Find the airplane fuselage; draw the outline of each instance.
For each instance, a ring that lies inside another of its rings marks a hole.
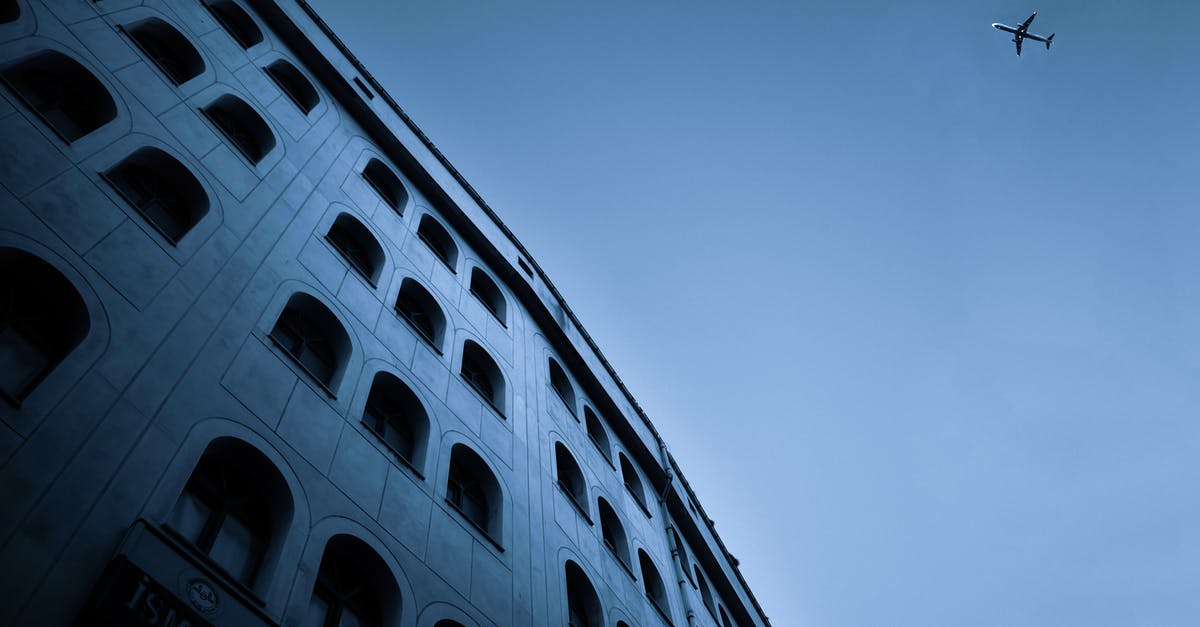
[[[1022,32],[1020,29],[999,23],[993,23],[992,26],[997,29],[1013,34],[1019,37],[1033,40],[1045,43],[1047,39],[1043,37],[1026,31]]]

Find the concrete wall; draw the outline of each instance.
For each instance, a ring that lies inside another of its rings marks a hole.
[[[427,149],[394,120],[390,138],[365,129],[347,107],[377,107],[379,102],[348,102],[344,86],[328,85],[263,18],[264,42],[244,51],[197,0],[138,3],[119,0],[16,0],[21,17],[0,26],[0,65],[7,66],[42,48],[61,51],[85,66],[106,88],[118,106],[116,118],[76,142],[64,142],[7,87],[0,90],[0,246],[28,251],[61,271],[83,298],[91,324],[86,338],[19,404],[0,402],[0,625],[70,624],[137,519],[162,526],[205,448],[217,437],[235,437],[263,453],[289,485],[295,513],[278,539],[271,567],[253,589],[269,622],[292,625],[307,606],[327,539],[341,533],[361,538],[378,554],[396,579],[400,609],[393,624],[426,626],[448,617],[465,624],[566,625],[565,561],[580,563],[601,598],[605,624],[666,625],[643,593],[637,550],[648,553],[665,583],[671,623],[716,624],[691,580],[680,587],[666,529],[677,524],[651,493],[641,508],[587,435],[581,420],[585,404],[598,409],[614,447],[634,460],[649,493],[665,469],[645,465],[653,437],[638,423],[612,413],[613,398],[589,399],[601,368],[569,373],[577,400],[573,416],[549,384],[548,359],[585,365],[596,356],[562,355],[532,308],[544,306],[516,293],[509,270],[489,261],[497,249],[519,257],[497,226],[425,192],[435,180],[448,197],[462,197],[453,180],[432,166],[392,159],[380,144],[399,141],[416,155]],[[204,218],[175,244],[161,236],[100,175],[142,145],[157,147],[178,159],[197,177],[212,203]],[[267,337],[289,297],[298,291],[315,297],[335,314],[353,346],[338,382],[326,389]],[[430,418],[430,433],[414,468],[404,463],[360,421],[371,383],[378,371],[390,372],[414,390]],[[494,471],[505,500],[500,536],[490,540],[445,501],[450,450],[455,444],[470,446]],[[202,54],[207,69],[198,77],[174,87],[118,27],[153,15],[175,25]],[[276,147],[256,165],[241,156],[198,110],[222,94],[235,94],[256,109],[273,131]],[[692,520],[687,560],[717,570],[712,593],[732,597],[718,601],[741,624],[766,624],[749,604],[708,526]],[[340,212],[358,217],[383,247],[386,259],[377,285],[361,278],[323,236]],[[447,318],[445,339],[436,351],[392,307],[404,278],[413,278],[433,294]],[[485,348],[502,370],[508,395],[496,412],[460,376],[463,343],[470,340]],[[316,82],[322,102],[305,116],[264,73],[261,67],[278,57],[290,60]],[[564,442],[583,471],[588,492],[586,520],[556,484],[554,449]],[[601,495],[616,508],[630,541],[631,572],[601,544],[596,500]],[[400,215],[359,174],[370,158],[380,158],[399,174],[410,196]],[[414,233],[424,213],[446,223],[460,250],[455,268],[447,268]],[[475,266],[495,277],[507,300],[506,320],[498,321],[467,288]],[[280,9],[301,24],[288,40],[324,36],[294,4]],[[479,229],[456,234],[466,215]]]

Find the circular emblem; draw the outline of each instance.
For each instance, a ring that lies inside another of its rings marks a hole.
[[[193,579],[188,583],[187,590],[188,598],[193,607],[202,613],[207,614],[215,613],[219,606],[219,601],[217,593],[213,586],[203,579]]]

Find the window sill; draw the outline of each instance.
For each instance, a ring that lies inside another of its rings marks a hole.
[[[258,172],[258,165],[275,149],[269,150],[256,160],[219,124],[209,114],[203,107],[197,109],[201,114],[212,126],[216,128],[218,135],[224,139],[224,143],[230,147],[248,165],[252,171]]]
[[[673,627],[673,622],[670,618],[665,610],[659,605],[660,604],[647,593],[646,598],[655,609],[659,615],[666,623],[668,625]]]
[[[556,396],[571,416],[578,422],[581,422],[576,411],[573,406],[573,403],[569,402],[557,389],[552,386],[550,386]]]
[[[561,481],[557,481],[556,484],[576,510],[590,526],[594,526],[594,523],[584,508],[570,491],[568,491]]]
[[[472,290],[468,290],[471,294],[484,308],[503,328],[508,329],[507,324],[501,318],[496,311],[493,310],[481,296]]]
[[[626,489],[629,494],[648,518],[654,518],[647,506],[630,485],[627,482],[625,485]]]
[[[311,371],[306,367],[287,350],[275,337],[268,333],[267,336],[273,345],[287,357],[289,362],[293,364],[308,376],[309,380],[320,388],[331,399],[336,400],[336,394]]]
[[[174,547],[177,551],[190,557],[210,576],[221,581],[236,594],[240,596],[252,606],[265,607],[266,603],[252,588],[239,580],[217,563],[208,555],[202,552],[176,530],[166,524],[162,524],[159,528],[166,541]]]
[[[377,186],[365,172],[359,172],[360,175],[375,192],[385,204],[391,208],[398,216],[403,217],[404,213],[404,209],[395,205],[392,200],[389,199],[387,194]]]
[[[632,567],[627,564],[607,541],[602,542],[610,554],[620,565],[635,583],[637,581],[637,577],[632,569]]]
[[[444,498],[445,503],[458,514],[460,518],[466,522],[480,535],[484,538],[495,548],[501,553],[505,552],[504,547],[484,529],[474,521],[469,518],[455,503],[448,498]]]
[[[424,244],[426,247],[451,273],[457,275],[457,272],[453,264],[445,257],[439,253],[436,247],[432,244],[428,238],[418,231],[417,236]]]
[[[346,255],[333,239],[326,235],[323,239],[337,252],[343,263],[347,266],[357,275],[374,289],[378,288],[377,282],[368,276],[366,272],[356,264],[350,261]]]
[[[615,471],[616,469],[615,465],[609,456],[605,454],[604,450],[599,442],[589,434],[588,436],[591,441],[598,452],[606,463],[611,468]]]
[[[437,345],[434,340],[430,337],[415,324],[411,320],[405,313],[398,308],[392,308],[397,316],[404,320],[409,327],[439,356],[444,356],[443,351]]]
[[[107,172],[100,172],[99,175],[117,194],[131,208],[141,217],[142,221],[148,225],[172,246],[177,248],[179,240],[166,233],[157,223],[148,216],[142,208],[128,196]]]
[[[467,383],[467,385],[477,397],[481,400],[502,419],[507,420],[507,418],[502,410],[495,405],[494,402],[485,395],[466,377],[460,373],[460,377]]]
[[[422,472],[416,468],[414,464],[409,460],[395,448],[389,444],[373,429],[364,421],[360,419],[360,424],[383,446],[406,468],[411,472],[419,479],[423,481],[425,478]]]

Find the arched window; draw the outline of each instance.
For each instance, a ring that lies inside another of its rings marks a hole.
[[[366,180],[384,200],[387,204],[395,210],[401,216],[408,201],[408,193],[398,177],[392,169],[376,158],[371,158],[361,173]]]
[[[203,58],[187,38],[176,28],[163,20],[156,18],[148,18],[122,27],[125,31],[142,51],[174,85],[180,85],[202,74],[206,67]]]
[[[458,622],[450,619],[444,619],[437,622],[434,627],[466,627]]]
[[[479,268],[472,268],[469,290],[501,324],[505,326],[506,314],[506,302],[502,293],[493,280]]]
[[[435,219],[427,214],[422,216],[417,231],[417,235],[442,262],[454,272],[457,262],[458,256],[458,248],[454,240],[447,230]]]
[[[485,461],[474,451],[465,445],[457,443],[451,451],[446,498],[449,503],[470,522],[494,542],[498,544],[502,536],[503,498],[497,479]]]
[[[665,587],[657,569],[645,550],[639,549],[638,553],[644,591],[648,598],[660,613],[665,617],[670,617],[669,607]]]
[[[732,623],[727,614],[723,606],[718,606],[721,623],[722,627],[732,627]]]
[[[649,513],[646,506],[646,499],[642,483],[636,469],[633,465],[623,453],[619,453],[619,461],[621,470],[622,478],[626,487],[631,494],[642,508]]]
[[[424,459],[424,450],[429,428],[429,420],[425,409],[410,388],[392,374],[385,372],[380,372],[375,375],[364,410],[362,422],[373,432],[406,463],[417,470],[422,466]]]
[[[468,340],[464,343],[462,364],[460,373],[463,379],[494,409],[503,416],[505,400],[505,382],[499,368],[489,354],[475,342]]]
[[[591,408],[585,405],[584,412],[586,427],[588,435],[605,460],[611,464],[611,446],[605,429],[600,420],[591,409]]]
[[[51,265],[30,253],[14,248],[0,248],[0,395],[17,405],[86,337],[90,326],[88,311],[79,293],[67,278]]]
[[[693,571],[701,596],[703,602],[708,611],[715,616],[716,612],[712,595],[708,584],[703,574],[698,565],[694,565]]]
[[[252,107],[236,96],[224,94],[201,110],[237,150],[251,162],[257,164],[276,146],[276,140],[270,128],[265,121]]]
[[[234,579],[252,588],[257,583],[273,544],[281,540],[292,516],[292,500],[285,482],[272,463],[252,447],[238,440],[226,437],[215,440],[208,446],[192,473],[169,518],[168,526]]]
[[[335,315],[322,303],[308,294],[294,293],[289,300],[270,333],[270,337],[304,369],[329,391],[335,386],[350,355],[351,347],[349,336]]]
[[[589,518],[586,512],[587,494],[586,486],[582,472],[573,456],[562,442],[557,442],[555,448],[555,456],[558,484],[585,517]]]
[[[191,171],[176,159],[158,148],[144,147],[138,149],[102,175],[105,179],[147,222],[172,243],[178,243],[208,212],[210,203],[208,195]]]
[[[446,322],[445,317],[433,296],[419,283],[411,278],[405,278],[402,282],[395,304],[395,310],[403,318],[440,354]]]
[[[336,249],[352,268],[373,286],[378,282],[385,260],[383,248],[372,234],[359,220],[347,213],[340,213],[326,234],[326,240]]]
[[[6,23],[16,21],[20,16],[20,6],[16,0],[2,0],[0,3],[0,23]]]
[[[549,358],[549,377],[551,386],[570,412],[572,416],[576,416],[576,400],[574,390],[565,372],[555,359]]]
[[[629,627],[627,623],[624,621],[617,621],[616,626],[617,627]]]
[[[286,60],[278,59],[263,68],[265,72],[294,104],[305,114],[311,112],[320,102],[319,94],[313,85],[300,70]]]
[[[565,574],[567,595],[568,621],[568,627],[603,627],[603,615],[599,598],[589,579],[576,562],[568,560],[565,565]]]
[[[605,545],[628,570],[631,564],[627,537],[623,526],[616,512],[604,498],[597,498],[598,513],[603,541]]]
[[[385,624],[391,624],[399,613],[400,600],[398,587],[387,566],[374,550],[358,539],[348,535],[336,535],[328,541],[322,558],[310,603],[300,625],[307,627],[378,627]]]
[[[111,95],[95,76],[75,60],[59,52],[46,50],[7,65],[0,73],[0,79],[35,113],[66,142],[73,142],[95,131],[114,119],[117,113],[116,105]]]
[[[263,41],[263,33],[254,20],[242,7],[232,0],[205,0],[204,4],[222,26],[242,48],[248,49]]]

